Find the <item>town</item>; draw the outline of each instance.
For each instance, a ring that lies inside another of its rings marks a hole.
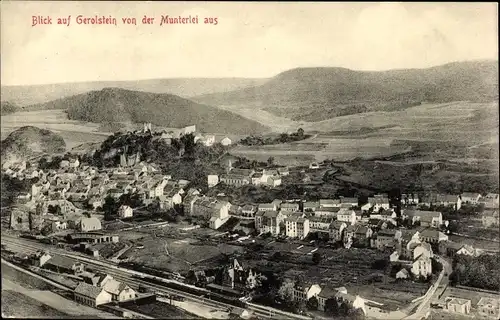
[[[432,191],[401,190],[354,197],[350,194],[315,197],[306,193],[264,202],[253,201],[243,189],[269,195],[279,188],[301,184],[336,173],[340,169],[327,160],[300,167],[275,165],[272,157],[266,162],[249,162],[230,154],[232,146],[239,144],[226,136],[216,142],[215,136],[198,133],[195,125],[172,131],[156,131],[150,123],[145,123],[142,130],[112,135],[94,155],[67,153],[61,157],[44,156],[3,165],[2,174],[9,184],[12,206],[2,209],[2,260],[18,272],[26,272],[49,283],[77,303],[125,317],[161,317],[146,306],[159,303],[185,317],[207,317],[202,307],[218,309],[221,313],[216,318],[269,318],[302,319],[342,317],[349,319],[423,319],[433,310],[450,318],[471,317],[482,319],[499,319],[500,309],[498,270],[499,193],[484,193],[443,194]],[[188,174],[190,164],[206,161],[201,154],[210,154],[205,176]],[[484,231],[485,238],[462,234],[462,223],[469,223]],[[182,171],[168,171],[168,165],[159,161],[187,163]],[[171,149],[172,158],[153,157],[151,151]],[[300,128],[293,137],[304,136]],[[497,238],[487,237],[496,231]]]

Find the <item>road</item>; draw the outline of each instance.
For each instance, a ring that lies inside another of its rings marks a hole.
[[[111,275],[116,280],[125,282],[132,288],[137,290],[140,284],[160,294],[176,295],[184,297],[187,301],[191,301],[199,304],[203,304],[210,307],[226,310],[234,307],[233,305],[211,300],[203,297],[149,282],[133,277],[133,275],[148,275],[143,273],[118,267],[114,264],[104,261],[99,261],[74,254],[70,254],[61,249],[55,248],[51,246],[19,238],[8,236],[2,236],[1,243],[7,245],[8,249],[19,252],[30,253],[40,250],[48,251],[53,255],[66,256],[85,263],[87,266],[96,271],[101,271]],[[250,304],[247,309],[251,311],[257,316],[267,319],[299,319],[306,320],[310,318],[285,312],[280,310],[264,306],[254,304]],[[168,282],[178,282],[170,280],[165,280]],[[196,289],[203,290],[201,288]]]
[[[439,257],[439,261],[443,264],[443,269],[438,278],[426,295],[418,307],[415,313],[412,314],[405,318],[407,320],[419,320],[427,317],[428,314],[430,314],[430,304],[435,301],[439,300],[439,297],[448,284],[449,282],[449,276],[452,271],[452,266],[448,261],[441,257]]]

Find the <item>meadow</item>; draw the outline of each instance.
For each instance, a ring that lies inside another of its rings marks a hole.
[[[357,158],[387,157],[410,151],[418,151],[422,157],[424,153],[454,161],[469,161],[498,159],[498,103],[482,103],[455,102],[439,104],[425,104],[391,112],[370,112],[338,117],[318,122],[299,122],[277,116],[259,108],[240,106],[220,106],[224,110],[228,110],[269,127],[276,133],[285,132],[293,132],[302,127],[306,133],[313,134],[312,138],[292,143],[261,146],[235,146],[230,152],[235,155],[246,157],[251,160],[265,161],[272,156],[278,165],[307,165],[312,162],[328,159],[339,161],[347,161]],[[10,132],[22,126],[31,125],[52,130],[62,135],[69,149],[84,143],[103,141],[109,133],[103,132],[100,124],[69,120],[64,110],[48,110],[44,111],[20,112],[1,117],[2,131],[2,140]],[[457,144],[467,151],[454,154],[442,149],[452,148]],[[244,136],[228,135],[235,143]],[[215,133],[217,140],[225,136]]]

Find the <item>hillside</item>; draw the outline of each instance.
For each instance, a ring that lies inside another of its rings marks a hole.
[[[345,115],[375,111],[394,111],[417,105],[423,102],[435,103],[457,101],[487,102],[498,100],[498,68],[497,61],[470,61],[468,62],[458,62],[425,69],[412,69],[375,72],[356,71],[342,68],[298,68],[281,73],[262,85],[230,92],[205,95],[191,98],[196,101],[213,105],[250,105],[296,121],[318,121]]]
[[[1,142],[1,158],[2,166],[21,161],[35,155],[46,153],[52,154],[64,152],[66,149],[66,145],[64,139],[60,136],[52,131],[31,126],[25,126],[13,131],[6,139]]]
[[[230,112],[206,105],[199,104],[189,100],[170,94],[159,94],[127,90],[116,88],[106,88],[99,91],[92,91],[87,93],[48,102],[30,107],[34,109],[66,109],[69,119],[91,122],[102,123],[131,122],[135,123],[150,122],[155,125],[166,127],[181,127],[195,124],[201,132],[246,134],[265,131],[269,129],[256,122]]]
[[[1,107],[0,111],[0,115],[5,115],[16,112],[17,111],[17,107],[12,103],[7,101],[1,101],[0,106]]]
[[[21,107],[25,107],[29,105],[40,104],[53,100],[102,89],[112,87],[131,90],[158,93],[168,93],[184,97],[230,91],[263,84],[268,79],[227,78],[174,78],[172,79],[158,79],[131,81],[110,81],[88,82],[66,83],[39,85],[17,86],[2,86],[1,95],[2,100],[11,101],[15,103]]]

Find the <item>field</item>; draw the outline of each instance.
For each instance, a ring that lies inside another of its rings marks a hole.
[[[119,259],[127,259],[127,261],[136,263],[161,270],[167,270],[173,272],[186,272],[194,266],[203,262],[217,257],[224,253],[229,253],[237,251],[241,251],[241,247],[227,245],[223,244],[217,245],[201,245],[198,240],[186,238],[187,239],[173,239],[157,238],[153,236],[143,235],[145,239],[135,242],[144,246],[141,250],[137,246],[132,247],[123,254]]]
[[[36,300],[17,292],[8,290],[2,290],[1,297],[2,295],[2,317],[29,318],[37,317],[38,318],[66,318],[68,315],[39,302]]]
[[[99,143],[105,140],[112,132],[105,131],[111,129],[102,124],[73,120],[69,120],[67,115],[64,110],[44,110],[42,111],[30,111],[18,112],[1,117],[1,140],[5,139],[9,133],[23,126],[33,126],[53,131],[61,135],[65,141],[68,150],[79,146],[83,144]],[[213,133],[217,142],[225,137],[229,137],[233,141],[237,141],[245,136],[242,135]],[[141,124],[135,124],[125,123],[121,125],[121,129],[133,130],[140,128]],[[156,127],[155,130],[172,130],[176,128]]]
[[[81,144],[91,142],[100,142],[106,139],[109,133],[98,132],[99,124],[86,123],[77,121],[68,120],[66,113],[62,110],[48,110],[44,111],[18,112],[5,116],[1,116],[1,139],[5,139],[9,133],[23,126],[34,126],[40,128],[51,130],[61,135],[64,139],[68,149],[70,149]]]
[[[52,290],[53,288],[52,286],[41,280],[19,271],[7,265],[2,264],[2,279],[7,279],[16,282],[21,283],[24,288],[35,290]]]
[[[444,157],[448,160],[463,161],[466,157],[469,161],[484,160],[485,152],[488,159],[498,159],[498,107],[496,103],[488,104],[461,102],[440,104],[425,104],[394,112],[373,112],[344,116],[317,122],[298,122],[276,116],[266,111],[247,108],[240,106],[228,106],[224,108],[261,122],[273,127],[278,132],[295,131],[299,126],[309,133],[317,133],[311,138],[304,141],[284,145],[237,147],[232,152],[255,160],[264,161],[266,157],[273,156],[276,163],[284,165],[303,164],[326,159],[333,159],[337,161],[346,161],[358,157],[362,158],[383,157],[417,149],[416,143],[425,143],[424,150],[432,153],[442,146],[431,146],[436,142],[453,147],[460,141],[470,156],[442,154],[433,154],[432,158]]]
[[[273,273],[294,279],[301,278],[323,285],[338,287],[345,286],[349,294],[360,294],[363,298],[384,304],[385,308],[393,310],[404,307],[414,299],[423,295],[428,288],[427,284],[407,282],[405,287],[393,283],[395,279],[385,275],[386,271],[373,264],[374,261],[388,261],[387,254],[375,250],[358,248],[344,249],[319,248],[316,252],[314,246],[297,243],[285,243],[274,241],[269,241],[260,252],[250,254],[256,258],[243,263],[261,265],[271,269]],[[312,261],[313,251],[321,254],[322,258],[319,264],[315,265]]]
[[[263,110],[241,106],[222,106],[218,108],[233,112],[271,127],[275,133],[296,131],[300,127],[314,136],[309,139],[293,143],[264,146],[238,146],[232,149],[231,153],[254,160],[265,161],[271,156],[275,158],[275,163],[282,165],[307,165],[311,162],[332,159],[338,161],[346,161],[358,157],[364,158],[385,157],[408,151],[422,151],[418,143],[424,143],[423,150],[431,154],[431,158],[444,158],[454,161],[498,160],[498,103],[479,103],[455,102],[442,104],[426,104],[392,112],[373,112],[344,116],[317,122],[298,122],[274,115]],[[2,139],[11,131],[20,126],[32,125],[53,130],[61,134],[70,148],[85,143],[103,141],[108,133],[102,132],[99,124],[68,120],[63,110],[50,110],[44,111],[20,112],[1,117],[2,131]],[[468,153],[451,154],[447,152],[442,153],[443,145],[453,147],[459,142]],[[237,141],[244,136],[230,135],[232,141]],[[217,139],[224,137],[217,134]]]

